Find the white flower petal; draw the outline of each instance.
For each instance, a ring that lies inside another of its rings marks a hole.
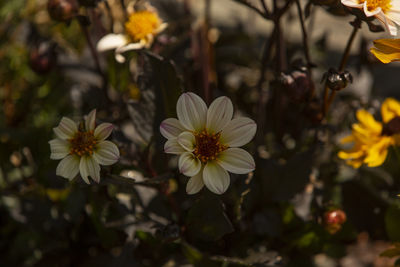
[[[341,3],[346,6],[356,8],[362,8],[363,6],[363,4],[359,4],[359,1],[357,0],[341,0]]]
[[[138,43],[130,43],[123,46],[119,47],[116,49],[116,53],[121,54],[127,51],[134,50],[142,49],[144,46],[145,45],[141,42],[136,42]]]
[[[65,157],[69,154],[69,144],[66,140],[58,139],[54,139],[50,141],[49,141],[51,152],[50,159],[56,160],[61,159]]]
[[[64,140],[67,139],[72,138],[74,135],[78,130],[77,124],[72,120],[66,117],[63,117],[60,122],[58,126],[55,128],[53,128],[53,130],[57,137]]]
[[[222,130],[220,139],[221,143],[230,147],[239,147],[244,145],[251,141],[254,136],[256,132],[257,127],[256,123],[252,120],[248,118],[244,117],[239,117],[241,118],[236,118],[229,122],[229,124]]]
[[[161,32],[166,29],[166,28],[168,25],[168,23],[164,23],[160,24],[160,25],[155,32],[157,34]]]
[[[177,138],[179,134],[183,132],[184,130],[183,126],[181,124],[177,119],[173,118],[168,118],[163,121],[160,126],[160,131],[163,136],[168,139]]]
[[[115,58],[117,62],[121,63],[121,64],[125,62],[125,57],[122,55],[118,53],[115,53]]]
[[[245,174],[250,172],[255,169],[255,163],[253,157],[246,151],[240,148],[229,148],[219,154],[218,159],[218,164],[228,171],[233,173],[240,174]]]
[[[233,116],[233,106],[231,100],[227,97],[223,96],[214,100],[211,104],[207,112],[207,121],[206,128],[209,133],[217,133],[230,122]]]
[[[195,194],[199,192],[203,187],[204,186],[203,177],[203,173],[201,170],[198,174],[190,178],[186,186],[186,192],[189,194]]]
[[[104,140],[109,137],[112,132],[113,128],[114,128],[113,124],[109,123],[103,123],[99,125],[98,125],[94,131],[94,137],[99,140],[101,141]]]
[[[91,131],[95,129],[96,112],[96,109],[93,110],[89,113],[85,119],[85,126],[87,131]]]
[[[109,34],[101,38],[97,44],[97,50],[101,52],[118,48],[119,47],[123,46],[129,43],[129,41],[127,37],[125,35],[121,34]]]
[[[377,8],[371,11],[368,8],[367,2],[369,1],[365,1],[363,7],[364,12],[367,17],[369,17],[374,16],[382,12],[382,11],[381,7],[377,7]]]
[[[383,12],[379,12],[375,17],[383,23],[390,34],[390,35],[395,36],[397,35],[397,28],[396,24],[392,21],[391,17],[393,16],[394,12],[389,13],[389,14],[384,14]],[[397,13],[399,13],[398,11]],[[390,16],[388,15],[390,14]]]
[[[208,162],[204,168],[203,173],[203,181],[206,187],[211,191],[216,194],[222,194],[226,191],[229,186],[230,182],[230,178],[228,172],[217,163],[215,162]]]
[[[56,175],[61,176],[70,180],[76,176],[78,174],[79,170],[79,157],[78,157],[74,155],[69,155],[62,160],[61,160],[56,169]]]
[[[179,158],[178,164],[180,172],[186,176],[190,176],[188,177],[194,176],[199,173],[200,170],[202,165],[200,160],[193,155],[192,153],[188,152],[182,154]]]
[[[88,184],[90,184],[88,177],[89,176],[98,183],[99,183],[100,179],[100,166],[93,157],[88,156],[85,156],[81,157],[79,168],[82,179]]]
[[[194,151],[196,140],[194,135],[190,132],[182,132],[177,138],[177,142],[186,150],[190,152]]]
[[[164,148],[165,153],[174,154],[181,154],[187,152],[177,141],[177,139],[170,139],[165,143]]]
[[[111,165],[115,163],[119,160],[120,155],[118,147],[113,143],[109,141],[103,141],[98,144],[98,150],[93,153],[94,158],[99,164],[104,165]]]
[[[207,113],[207,107],[204,101],[200,97],[193,93],[183,93],[179,98],[177,102],[177,116],[181,124],[187,129],[193,131],[200,131],[205,128]]]

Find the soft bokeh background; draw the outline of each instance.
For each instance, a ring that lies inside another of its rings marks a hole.
[[[388,96],[400,99],[398,82],[399,64],[380,64],[368,51],[373,39],[387,37],[386,32],[370,33],[365,22],[352,48],[347,68],[353,75],[353,83],[339,93],[326,119],[319,121],[320,103],[310,104],[304,100],[313,86],[303,80],[293,87],[283,84],[277,65],[275,49],[268,61],[263,60],[263,51],[274,25],[244,5],[232,0],[150,0],[168,26],[148,51],[126,53],[129,60],[123,64],[116,63],[113,52],[99,54],[102,76],[97,69],[82,28],[87,30],[94,45],[106,33],[123,31],[125,7],[129,1],[80,1],[81,28],[78,18],[66,23],[52,20],[47,13],[47,0],[1,0],[0,8],[0,88],[1,110],[0,127],[0,265],[5,266],[347,266],[391,266],[396,260],[378,256],[400,240],[398,198],[400,183],[399,160],[392,151],[382,167],[353,169],[337,158],[339,139],[349,133],[356,109],[363,107],[379,117],[380,102]],[[245,148],[256,157],[257,170],[249,175],[231,175],[231,185],[225,195],[217,196],[204,189],[198,195],[188,196],[185,191],[187,179],[176,170],[176,158],[165,155],[162,150],[164,141],[157,128],[164,118],[174,116],[176,100],[182,91],[193,91],[205,98],[207,89],[210,94],[208,102],[220,95],[230,96],[238,115],[248,116],[261,123],[255,140]],[[79,120],[93,108],[98,110],[98,122],[107,121],[117,126],[111,139],[121,149],[120,163],[103,169],[101,183],[87,185],[78,177],[71,182],[55,175],[57,161],[50,160],[49,140],[53,138],[52,130],[63,116]],[[302,9],[310,11],[306,21],[316,98],[322,93],[322,77],[329,67],[337,66],[352,28],[349,22],[355,19],[336,1],[301,1]],[[303,75],[298,59],[304,59],[301,30],[295,3],[281,20],[284,75]],[[325,217],[338,210],[348,218],[334,230]],[[259,110],[260,99],[265,99],[265,105]],[[259,1],[249,1],[260,8]]]

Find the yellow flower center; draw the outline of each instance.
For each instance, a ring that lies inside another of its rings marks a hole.
[[[196,142],[195,146],[194,155],[198,158],[204,163],[210,160],[214,160],[217,158],[218,154],[227,149],[228,147],[220,143],[220,133],[213,134],[207,133],[204,129],[201,133],[194,133]]]
[[[69,139],[68,140],[70,144],[70,154],[73,155],[83,156],[84,155],[92,155],[94,151],[97,147],[98,141],[96,137],[95,139],[94,132],[95,131],[90,131],[86,132],[82,131],[78,131],[74,136],[73,138]]]
[[[161,23],[159,18],[157,14],[153,12],[144,10],[146,11],[139,11],[132,14],[129,18],[128,22],[125,23],[125,28],[127,33],[134,41],[138,41],[143,40],[147,41],[149,35],[155,34]]]
[[[384,13],[390,9],[392,7],[391,2],[393,0],[367,0],[367,10],[371,12],[375,10],[379,7],[381,8]],[[364,0],[359,0],[359,3],[362,4],[366,1]]]

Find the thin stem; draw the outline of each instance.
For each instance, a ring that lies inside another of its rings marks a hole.
[[[342,72],[345,68],[350,54],[351,48],[361,24],[361,20],[357,19],[352,23],[353,27],[353,30],[347,42],[347,44],[342,56],[342,58],[339,65],[338,72]],[[331,94],[327,97],[329,89],[329,88],[326,81],[325,83],[324,94],[324,99],[322,111],[325,117],[336,95],[336,90],[331,90]]]
[[[95,63],[95,66],[98,72],[102,75],[102,71],[100,66],[99,59],[97,52],[90,37],[88,29],[86,25],[79,21],[80,26],[83,33],[88,44],[90,51]]]
[[[269,20],[272,18],[267,14],[261,10],[249,1],[247,0],[232,0],[240,4],[244,5],[253,10],[260,15],[266,19]]]
[[[209,104],[211,100],[212,95],[211,97],[210,75],[211,65],[210,58],[211,54],[210,53],[210,42],[208,38],[208,33],[210,28],[211,14],[211,0],[205,0],[204,21],[204,27],[202,30],[202,41],[201,43],[204,53],[202,61],[203,61],[203,83],[204,95],[206,103]]]
[[[270,35],[265,44],[263,53],[262,58],[260,73],[260,77],[257,84],[258,91],[260,95],[257,110],[257,124],[259,129],[256,134],[256,144],[262,144],[263,140],[265,124],[265,118],[266,114],[265,110],[267,101],[267,95],[263,89],[263,85],[265,81],[265,72],[267,68],[272,53],[272,49],[276,41],[277,31],[277,27],[274,28]]]
[[[107,102],[110,102],[110,100],[107,93],[107,82],[108,84],[107,78],[104,73],[103,73],[100,65],[99,58],[98,54],[90,37],[89,33],[88,28],[82,21],[78,19],[81,29],[87,41],[90,51],[95,63],[96,69],[100,76],[102,77],[103,81],[103,90],[104,97]]]
[[[266,16],[270,17],[270,12],[265,2],[265,0],[260,0],[260,2],[263,8],[266,15]]]
[[[126,20],[127,17],[128,19],[128,14],[126,5],[125,4],[124,0],[120,0],[120,4],[124,15]]]
[[[310,57],[308,41],[308,37],[305,25],[304,18],[301,6],[299,0],[296,0],[296,3],[299,16],[300,23],[302,31],[303,39],[303,45],[304,53],[307,65],[307,69],[311,77],[311,61]]]
[[[110,32],[113,32],[114,19],[112,13],[110,6],[108,2],[109,1],[104,1],[104,4],[106,8],[108,16],[110,20],[110,27],[109,25],[110,29],[109,28]]]
[[[350,36],[348,41],[344,52],[339,66],[338,71],[341,72],[343,71],[346,65],[348,58],[349,57],[351,48],[354,41],[357,33],[360,27],[360,23],[362,23],[357,19],[354,24],[353,26],[353,30]]]

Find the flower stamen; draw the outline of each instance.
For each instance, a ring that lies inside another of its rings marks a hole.
[[[70,144],[70,154],[73,155],[83,156],[84,155],[92,155],[95,150],[96,150],[98,142],[97,138],[95,138],[94,133],[94,131],[78,131],[71,139],[67,139]]]
[[[379,7],[381,8],[384,13],[389,10],[390,10],[392,6],[391,4],[391,0],[367,0],[367,10],[371,12],[375,10]],[[359,3],[362,4],[366,1],[364,0],[359,0]]]
[[[195,147],[193,154],[198,158],[204,163],[210,160],[214,160],[217,158],[218,154],[227,149],[229,147],[220,143],[220,133],[212,134],[206,132],[208,131],[203,130],[202,132],[198,133],[194,133],[196,142]]]
[[[146,40],[151,36],[157,32],[157,30],[160,26],[161,22],[158,16],[155,12],[148,11],[147,9],[143,11],[139,11],[135,12],[131,15],[130,14],[129,20],[125,24],[126,33],[135,41]]]

